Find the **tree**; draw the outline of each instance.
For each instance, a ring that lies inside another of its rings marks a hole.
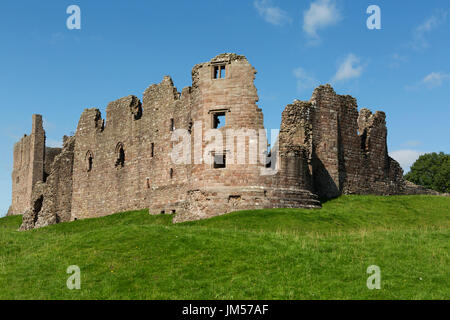
[[[450,154],[445,154],[442,152],[438,153],[431,153],[420,156],[417,161],[413,164],[409,173],[405,175],[405,179],[416,184],[439,192],[446,193],[450,193]]]

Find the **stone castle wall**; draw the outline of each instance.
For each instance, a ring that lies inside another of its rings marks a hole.
[[[45,148],[45,134],[40,116],[34,116],[32,136],[25,137],[15,147],[14,157],[12,213],[25,213],[23,230],[64,221],[102,216],[122,211],[149,208],[151,214],[174,213],[176,222],[206,218],[238,210],[284,207],[295,208],[320,208],[319,197],[330,198],[344,193],[377,194],[400,194],[418,190],[403,181],[401,168],[387,153],[387,132],[384,112],[373,113],[366,109],[358,110],[356,100],[349,96],[340,96],[328,85],[316,88],[310,101],[296,101],[283,111],[278,141],[271,148],[272,157],[268,160],[268,150],[261,109],[257,106],[258,96],[254,81],[256,71],[245,57],[233,54],[222,54],[208,62],[196,65],[192,71],[192,85],[178,92],[169,76],[145,90],[142,101],[134,96],[123,97],[107,105],[105,121],[98,109],[86,109],[81,115],[75,135],[65,139],[62,150]],[[218,158],[226,161],[223,166],[216,164]],[[216,128],[219,117],[223,123]],[[27,196],[17,198],[22,193]]]
[[[21,230],[27,230],[72,220],[72,213],[73,168],[75,137],[65,138],[64,139],[62,151],[56,155],[49,169],[49,173],[45,181],[38,181],[34,186],[29,205],[24,213]]]
[[[8,213],[10,215],[23,214],[29,206],[34,186],[39,181],[44,181],[45,150],[45,132],[43,128],[42,116],[38,115],[33,115],[32,120],[32,129],[30,135],[26,135],[18,142],[14,145],[12,181],[12,203]]]

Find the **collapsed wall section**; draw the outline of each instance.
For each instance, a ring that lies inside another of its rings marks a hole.
[[[22,224],[19,230],[29,230],[35,228],[43,227],[61,222],[66,222],[71,220],[72,197],[72,177],[75,141],[75,137],[65,137],[64,140],[62,151],[55,156],[49,171],[50,172],[45,182],[39,180],[34,186],[29,205],[23,216]]]
[[[292,104],[288,105],[282,113],[282,117],[279,135],[276,148],[271,149],[278,149],[278,158],[276,163],[274,167],[277,172],[273,177],[267,177],[265,183],[277,185],[278,193],[285,200],[275,206],[277,207],[312,208],[320,208],[321,205],[314,191],[314,188],[311,171],[312,129],[311,122],[312,108],[312,104],[308,102],[302,102],[297,100]]]
[[[367,109],[362,109],[359,113],[356,99],[350,96],[337,95],[330,84],[316,88],[310,101],[300,103],[309,106],[309,116],[307,121],[301,125],[304,131],[310,131],[308,154],[310,161],[310,171],[313,187],[320,197],[331,198],[344,194],[376,194],[385,195],[405,193],[405,183],[400,165],[388,155],[387,144],[387,130],[384,112],[377,111],[374,115]]]
[[[43,181],[45,182],[47,178],[50,174],[52,169],[52,165],[56,157],[56,156],[60,154],[62,150],[62,148],[56,148],[46,147],[45,150],[44,166],[44,170]]]
[[[387,137],[386,116],[384,112],[377,111],[374,115],[370,110],[364,108],[359,112],[358,123],[358,128],[361,145],[362,157],[361,164],[366,180],[360,179],[356,181],[350,186],[352,193],[380,194],[384,195],[404,193],[404,189],[405,183],[403,179],[403,171],[400,166],[396,161],[389,157],[387,146]]]

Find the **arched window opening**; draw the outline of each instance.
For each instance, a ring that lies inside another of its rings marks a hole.
[[[118,143],[117,147],[116,145],[116,150],[117,158],[115,164],[116,167],[124,167],[125,161],[125,153],[124,148],[122,143]]]

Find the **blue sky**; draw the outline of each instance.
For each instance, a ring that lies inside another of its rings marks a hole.
[[[331,83],[339,94],[350,94],[358,99],[359,106],[387,112],[389,152],[407,169],[420,153],[438,151],[450,152],[449,128],[450,108],[450,20],[450,3],[446,0],[411,1],[293,0],[229,0],[163,1],[138,0],[32,1],[2,1],[0,8],[0,97],[2,112],[0,145],[4,153],[0,160],[0,216],[6,212],[10,203],[13,144],[31,130],[31,114],[40,113],[44,117],[48,145],[59,145],[63,135],[74,133],[80,115],[84,108],[97,107],[104,111],[108,102],[130,94],[140,97],[147,86],[160,81],[165,74],[171,75],[179,91],[191,83],[190,70],[197,63],[207,61],[219,53],[232,52],[245,55],[258,71],[256,84],[260,98],[259,105],[264,111],[266,128],[278,128],[284,106],[296,99],[308,100],[316,84]],[[368,5],[378,5],[381,10],[381,30],[369,30],[366,25]],[[81,8],[81,30],[68,30],[66,8],[74,4]]]

